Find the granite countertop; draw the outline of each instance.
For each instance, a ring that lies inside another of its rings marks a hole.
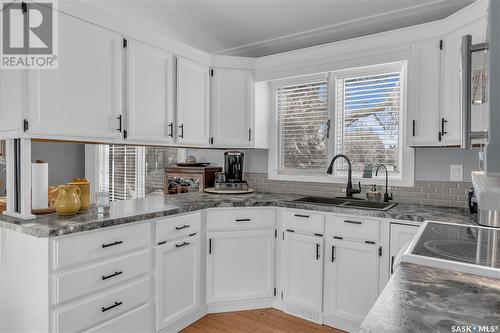
[[[454,332],[500,332],[500,279],[495,279],[443,269],[406,263],[402,263],[396,271],[361,325],[361,332]],[[470,328],[470,331],[453,329],[458,325],[465,325],[465,329]],[[480,326],[490,326],[489,330],[480,330]]]
[[[400,204],[387,211],[382,211],[348,208],[324,205],[290,202],[290,201],[304,196],[299,195],[268,193],[256,193],[241,195],[222,195],[203,193],[188,193],[184,194],[160,196],[152,196],[141,199],[112,202],[109,213],[99,216],[94,206],[87,211],[68,217],[61,217],[55,214],[42,215],[32,220],[21,220],[6,216],[0,216],[0,227],[14,230],[38,237],[53,237],[121,224],[215,207],[245,207],[268,206],[293,208],[344,214],[393,219],[422,222],[428,220],[472,224],[476,224],[476,217],[469,214],[467,210],[459,208],[450,208],[418,205],[414,204]]]

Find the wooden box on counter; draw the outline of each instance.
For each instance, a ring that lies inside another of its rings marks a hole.
[[[213,187],[215,182],[215,177],[217,173],[222,171],[221,167],[214,166],[196,167],[189,167],[169,166],[165,168],[164,183],[164,194],[173,194],[172,188],[169,192],[169,182],[174,182],[180,184],[187,184],[188,188],[184,191],[194,192],[192,191],[203,192],[204,188]]]

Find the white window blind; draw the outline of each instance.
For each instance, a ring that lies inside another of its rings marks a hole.
[[[382,65],[377,74],[367,74],[359,73],[351,76],[347,73],[337,72],[336,87],[336,113],[335,154],[343,153],[351,159],[354,171],[360,175],[365,166],[375,167],[379,164],[384,164],[393,175],[401,173],[401,154],[400,127],[402,96],[401,82],[402,70],[394,71],[394,65],[385,70]],[[336,162],[335,171],[342,174],[347,168],[347,164],[343,160]]]
[[[321,80],[282,87],[277,89],[278,133],[279,171],[285,173],[324,173],[327,167],[328,147],[327,129],[329,125],[328,98],[327,80]]]

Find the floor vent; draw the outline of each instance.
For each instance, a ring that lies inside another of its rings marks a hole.
[[[322,324],[323,322],[321,313],[308,309],[298,306],[290,304],[285,304],[285,312],[307,320]]]

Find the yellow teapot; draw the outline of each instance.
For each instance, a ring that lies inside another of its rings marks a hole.
[[[81,192],[80,188],[70,185],[59,185],[58,188],[58,194],[57,198],[55,202],[55,208],[58,215],[66,216],[67,215],[72,215],[76,214],[79,210],[81,206],[80,196]]]

